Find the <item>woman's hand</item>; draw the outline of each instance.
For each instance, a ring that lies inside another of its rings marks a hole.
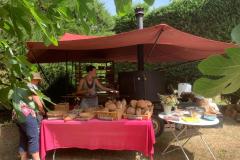
[[[111,90],[108,92],[112,93],[116,93],[116,94],[120,92],[116,90]]]
[[[88,89],[88,93],[91,95],[94,95],[95,94],[95,90],[93,89]]]
[[[39,112],[39,114],[43,116],[47,114],[46,113],[44,109],[40,109]]]

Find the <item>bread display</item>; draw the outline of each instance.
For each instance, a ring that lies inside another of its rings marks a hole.
[[[139,101],[135,100],[131,100],[130,102],[130,106],[134,108],[137,106],[137,102]]]
[[[196,101],[198,105],[204,109],[206,114],[218,114],[219,112],[218,105],[217,107],[216,103],[211,102],[211,100],[204,98],[200,99],[199,99]]]
[[[95,117],[99,119],[106,120],[118,120],[122,119],[123,115],[126,115],[123,117],[130,119],[148,119],[151,117],[153,110],[153,106],[151,102],[150,101],[141,99],[142,100],[131,100],[128,105],[125,99],[124,99],[120,101],[118,100],[108,100],[105,104],[104,106],[75,109],[72,110],[67,112],[68,111],[51,111],[47,113],[47,117],[48,116],[50,120],[51,118],[58,119],[63,119],[65,122],[73,120],[89,120],[95,118]]]
[[[125,113],[130,114],[135,114],[136,112],[135,113],[135,108],[131,106],[132,107],[128,107],[127,110],[127,112]]]
[[[148,101],[142,100],[138,100],[136,104],[136,107],[142,108],[145,109],[143,108],[148,108],[148,103],[149,105]]]
[[[67,114],[64,118],[64,122],[73,120],[78,116],[75,114]]]
[[[127,103],[125,99],[124,98],[121,102],[123,107],[126,107]]]
[[[150,119],[153,112],[153,105],[150,100],[146,100],[140,99],[142,100],[131,100],[129,105],[125,112],[124,117],[128,119],[140,119],[138,120],[146,119]]]
[[[69,111],[69,103],[59,103],[54,106],[54,111]]]
[[[67,112],[65,111],[50,111],[48,112],[47,113],[47,118],[50,119],[63,119],[63,116],[67,114]]]
[[[109,111],[115,111],[117,108],[116,104],[112,103],[109,104],[105,107],[109,109]]]
[[[115,100],[110,100],[105,103],[105,107],[102,109],[96,112],[97,116],[98,119],[107,120],[118,120],[122,118],[122,116],[126,109],[126,100],[119,101]]]

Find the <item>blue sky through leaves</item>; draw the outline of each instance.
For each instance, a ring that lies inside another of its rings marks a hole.
[[[116,15],[116,11],[114,3],[114,0],[99,0],[106,5],[105,6],[105,7],[111,15]],[[153,5],[152,7],[151,5],[151,9],[157,8],[163,6],[165,6],[169,4],[171,0],[155,0],[154,4]],[[133,0],[133,4],[141,3],[144,1],[142,0]]]

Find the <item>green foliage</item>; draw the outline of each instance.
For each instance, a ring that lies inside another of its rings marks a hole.
[[[239,91],[240,86],[239,81],[240,76],[239,72],[240,68],[240,48],[230,48],[225,50],[226,54],[225,55],[221,55],[211,56],[205,60],[200,63],[198,67],[205,77],[198,79],[194,84],[194,88],[193,88],[195,92],[205,96],[207,97],[211,97],[215,96],[219,94],[231,94],[228,98],[230,97],[231,102],[236,104],[240,96]],[[232,30],[231,35],[232,39],[237,43],[240,43],[240,38],[239,40],[240,32],[240,25],[238,25]]]
[[[240,48],[231,48],[226,50],[226,56],[219,55],[213,56],[211,56],[207,59],[203,61],[199,64],[199,68],[200,70],[204,75],[213,76],[215,77],[215,79],[205,78],[201,78],[197,80],[194,84],[194,91],[199,94],[203,95],[207,97],[211,97],[215,96],[219,94],[227,94],[232,93],[236,91],[240,88],[239,77],[240,79],[239,69],[240,71]]]
[[[134,63],[129,63],[125,62],[123,63],[115,63],[115,67],[114,68],[116,73],[121,72],[123,72],[130,71],[128,72],[132,71],[136,71],[137,69],[137,65]]]
[[[240,24],[238,24],[232,31],[231,33],[232,41],[236,42],[236,43],[240,44]]]
[[[44,90],[44,92],[47,96],[51,97],[52,100],[57,103],[61,102],[65,101],[64,100],[63,96],[76,91],[74,85],[70,82],[69,75],[70,74],[61,73],[55,78],[54,78],[50,86]]]
[[[148,15],[149,11],[149,5],[148,5],[145,3],[140,3],[135,5],[134,5],[123,15],[119,16],[119,15],[115,17],[115,25],[113,29],[114,32],[119,33],[132,30],[137,29],[136,19],[135,14],[135,8],[138,7],[144,8],[144,12],[145,16],[144,17]],[[145,22],[144,25],[145,27]]]
[[[143,1],[149,5],[153,5],[154,1],[155,0],[145,0]]]
[[[172,89],[177,88],[178,83],[188,83],[193,84],[194,81],[200,77],[201,73],[198,71],[197,66],[199,62],[192,62],[190,63],[185,63],[181,64],[177,63],[171,64],[163,64],[162,66],[162,70],[165,71],[166,81],[167,82],[166,85]]]
[[[65,63],[53,63],[49,64],[42,64],[41,66],[43,70],[44,74],[44,79],[42,84],[41,82],[41,87],[44,91],[45,90],[50,86],[52,85],[55,80],[56,79],[61,75],[65,74],[66,70],[66,66]]]
[[[240,1],[232,0],[224,1],[226,0],[196,0],[192,1],[186,0],[173,0],[170,5],[156,9],[144,16],[144,27],[152,26],[157,24],[164,23],[168,24],[180,30],[196,35],[212,39],[228,42],[234,41],[239,43],[240,39],[239,40],[240,35],[239,28],[236,27],[232,32],[232,28],[240,23]],[[167,81],[171,84],[176,87],[176,84],[180,82],[188,82],[192,83],[202,74],[198,71],[196,66],[198,62],[192,64],[185,64],[178,67],[171,67],[166,70]],[[117,33],[123,32],[135,29],[136,27],[134,14],[129,14],[126,16],[118,17],[114,29]],[[197,92],[204,95],[209,94],[208,96],[216,95],[218,90],[218,93],[229,93],[229,91],[233,91],[238,89],[233,87],[231,82],[227,83],[225,82],[220,83],[224,86],[223,84],[227,85],[229,90],[215,89],[214,94],[205,89],[212,88],[216,83],[212,85],[208,85],[202,88]],[[234,58],[228,59],[230,58],[222,57],[224,63],[233,59],[237,60],[234,54]],[[234,94],[232,99],[236,100],[236,97],[240,97],[239,91]],[[211,78],[214,82],[220,77],[212,76],[207,78]],[[237,62],[229,64],[236,67]],[[168,65],[162,65],[163,68],[168,68]],[[238,76],[237,72],[235,72],[235,76]],[[194,89],[196,92],[196,83]],[[222,76],[219,78],[224,78]],[[234,78],[229,78],[232,80]]]
[[[66,28],[62,27],[65,24],[78,24],[78,28],[81,28],[81,32],[89,32],[91,24],[96,24],[97,22],[97,17],[94,9],[100,5],[96,5],[94,0],[83,1],[79,0],[73,0],[71,4],[66,1],[60,0],[48,0],[44,1],[30,0],[8,0],[0,2],[0,56],[1,61],[0,62],[1,70],[6,72],[5,78],[0,78],[0,104],[4,106],[5,108],[10,109],[14,108],[21,120],[23,120],[20,110],[20,103],[24,102],[34,109],[37,109],[28,98],[32,93],[27,85],[31,79],[32,73],[37,71],[37,67],[28,62],[24,54],[26,51],[25,44],[28,39],[39,40],[44,40],[45,44],[51,44],[58,45],[57,39],[58,35],[62,35]],[[34,93],[44,100],[49,101],[51,100],[38,90],[35,90]],[[98,29],[95,25],[95,28],[91,30],[96,31],[103,30],[104,27],[99,27],[102,29]],[[99,8],[99,12],[106,15],[102,17],[107,19],[106,13],[102,12]],[[101,17],[98,21],[102,21]]]
[[[109,31],[112,24],[112,20],[105,10],[103,10],[103,5],[96,0],[71,0],[71,2],[62,0],[47,0],[43,1],[35,0],[5,0],[0,2],[0,64],[1,70],[6,71],[5,77],[0,79],[0,104],[6,108],[15,110],[22,121],[22,117],[19,104],[24,102],[34,109],[37,109],[28,98],[32,93],[27,85],[30,82],[32,73],[37,71],[37,67],[29,63],[24,55],[26,52],[25,43],[30,39],[44,41],[47,45],[51,44],[58,45],[57,37],[68,31],[73,31],[76,33],[86,33],[97,34],[100,32],[107,32],[103,34],[113,34]],[[34,93],[46,101],[50,101],[51,100],[38,90],[35,90]],[[121,8],[125,8],[126,4],[119,4]],[[103,25],[101,26],[97,24]]]
[[[114,0],[115,6],[116,6],[116,10],[118,15],[121,16],[125,15],[125,13],[129,11],[131,8],[132,4],[132,0]],[[124,4],[126,5],[121,5]]]
[[[204,74],[202,75],[212,76],[209,78],[210,77],[205,78],[205,77],[198,79],[194,84],[194,90],[197,94],[198,93],[207,97],[211,97],[215,96],[219,94],[228,94],[236,92],[239,94],[238,90],[239,90],[240,86],[239,81],[240,76],[239,72],[240,68],[240,48],[228,48],[230,49],[226,49],[226,55],[223,56],[221,55],[212,56],[207,59],[203,61],[199,64],[199,70]],[[234,41],[238,43],[240,42],[239,35],[240,37],[240,25],[237,25],[232,31],[231,35],[233,40]]]
[[[190,0],[174,0],[167,6],[156,9],[149,13],[144,16],[144,27],[152,26],[157,24],[164,23],[168,24],[180,30],[191,33],[197,35],[212,39],[226,41],[231,41],[230,33],[233,27],[240,23],[240,1],[232,0],[196,0],[188,1]],[[118,33],[136,29],[136,22],[134,13],[121,17],[117,17],[116,25],[113,30]]]
[[[177,98],[177,96],[172,94],[173,95],[162,95],[158,93],[157,94],[161,101],[162,105],[164,105],[174,107],[178,107],[176,106],[179,102]]]
[[[79,0],[75,0],[70,3],[66,1],[62,1],[62,3],[58,4],[61,8],[59,12],[63,15],[57,18],[53,17],[51,20],[55,22],[57,30],[57,35],[61,35],[67,32],[79,34],[92,35],[109,35],[114,34],[110,31],[114,25],[114,23],[113,19],[110,15],[105,9],[103,4],[96,0],[84,1],[84,3],[83,3]],[[55,14],[55,12],[51,10],[52,6],[53,5],[44,5],[45,11],[49,16],[53,14]],[[37,35],[41,38],[41,32]],[[36,35],[36,40],[39,40]],[[62,7],[66,6],[70,8]]]

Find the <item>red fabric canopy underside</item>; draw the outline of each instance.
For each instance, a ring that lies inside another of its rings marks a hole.
[[[46,47],[43,42],[28,42],[27,45],[29,50],[28,55],[29,60],[34,63],[48,63],[52,62],[75,61],[112,61],[119,62],[126,61],[135,62],[137,59],[137,44],[144,44],[144,55],[145,62],[169,62],[173,61],[177,62],[184,61],[190,61],[202,59],[215,54],[223,54],[226,48],[236,47],[234,44],[227,43],[211,40],[186,33],[165,24],[163,24],[151,27],[122,33],[111,36],[88,36],[71,34],[67,33],[61,37],[58,47],[51,45]],[[153,45],[154,49],[152,51]]]

